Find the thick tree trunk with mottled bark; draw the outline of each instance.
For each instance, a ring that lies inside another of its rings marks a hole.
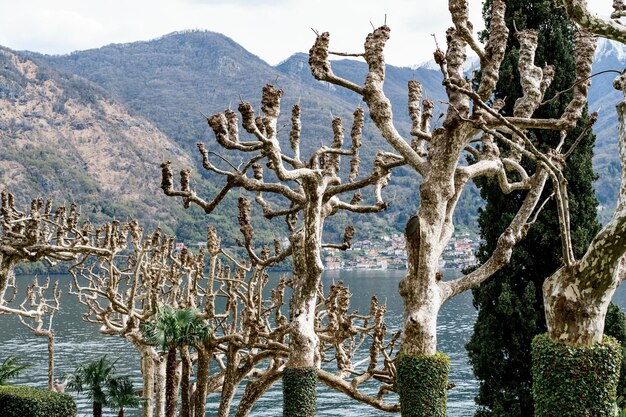
[[[293,249],[293,292],[290,302],[291,323],[289,337],[289,355],[283,379],[284,406],[282,414],[286,417],[307,417],[315,415],[316,405],[316,391],[317,369],[320,363],[319,340],[315,332],[315,310],[317,298],[317,290],[321,281],[323,266],[321,259],[321,234],[323,225],[322,208],[322,197],[327,183],[325,179],[320,178],[316,180],[304,179],[303,186],[308,198],[308,203],[305,208],[302,230],[293,235],[291,239]]]
[[[310,237],[305,230],[303,237],[297,236],[292,241],[294,245],[293,294],[290,301],[291,317],[289,358],[287,364],[287,368],[317,367],[320,361],[318,348],[319,340],[314,330],[315,320],[315,306],[317,298],[316,294],[321,278],[323,268],[319,254],[320,250],[311,250]]]
[[[138,348],[141,359],[141,367],[143,382],[143,396],[142,417],[153,417],[154,409],[154,395],[155,373],[154,360],[151,346],[139,346]]]
[[[405,235],[407,246],[407,261],[408,267],[406,277],[400,282],[399,291],[404,303],[404,314],[403,319],[404,331],[401,351],[413,355],[432,355],[436,353],[436,332],[437,316],[443,300],[440,288],[436,282],[436,270],[432,272],[432,278],[420,279],[418,275],[420,268],[420,260],[419,256],[421,228],[419,224],[419,220],[417,216],[410,219],[405,230]],[[429,273],[428,268],[422,268],[421,273]]]
[[[459,138],[448,138],[443,130],[434,136],[431,152],[433,167],[420,186],[421,203],[418,215],[410,220],[410,229],[405,230],[408,269],[406,278],[401,282],[399,291],[404,300],[404,336],[402,344],[402,352],[413,355],[432,355],[436,353],[436,330],[437,316],[441,306],[445,299],[440,284],[439,259],[453,232],[451,214],[461,193],[455,183],[455,171],[465,143]],[[464,95],[455,94],[457,109],[468,106],[469,100]],[[461,132],[460,136],[467,135],[468,127]]]
[[[574,346],[590,346],[602,340],[607,309],[616,288],[621,279],[617,277],[613,280],[604,281],[600,280],[594,285],[586,284],[576,272],[576,267],[562,267],[544,283],[544,300],[548,330],[551,340],[558,341]]]
[[[437,319],[439,311],[446,298],[441,283],[441,273],[439,269],[439,259],[453,232],[451,215],[460,195],[459,184],[455,183],[455,174],[460,156],[465,145],[463,137],[468,135],[471,126],[448,131],[440,130],[435,134],[431,143],[431,155],[433,167],[424,180],[420,187],[421,204],[417,216],[410,219],[405,230],[408,269],[407,275],[400,284],[399,291],[404,303],[403,328],[403,337],[400,353],[409,357],[432,356],[437,353]],[[430,409],[416,410],[408,410],[408,404],[413,402],[407,390],[400,390],[400,399],[403,415],[419,415],[438,416],[445,412],[445,390],[436,392],[444,397],[437,400],[415,403]],[[405,371],[398,374],[397,385],[403,387],[416,386],[422,377],[416,372]],[[448,92],[454,100],[457,111],[467,107],[469,102],[467,97],[458,93]],[[447,386],[447,372],[437,372],[438,386]],[[419,360],[405,360],[406,366],[424,363]],[[459,119],[452,123],[462,123]],[[455,120],[449,114],[449,120]]]

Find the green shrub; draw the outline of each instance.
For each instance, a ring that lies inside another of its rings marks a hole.
[[[316,410],[316,396],[317,368],[286,368],[283,375],[283,394],[284,400],[283,407],[283,417],[314,417]]]
[[[401,413],[402,417],[446,417],[446,400],[448,376],[450,364],[448,356],[439,352],[434,355],[416,355],[400,354],[396,359],[397,381],[398,393],[400,397]]]
[[[76,404],[73,398],[67,394],[41,390],[29,387],[7,386],[0,386],[0,416],[5,417],[71,417],[76,416],[77,410]]]
[[[605,337],[603,341],[590,347],[574,347],[550,340],[546,333],[535,337],[532,344],[533,397],[535,405],[535,417],[592,417],[613,416],[617,385],[622,357],[620,344],[613,337]]]
[[[626,408],[626,324],[626,315],[618,306],[613,303],[610,303],[606,316],[604,334],[615,338],[621,344],[622,350],[621,368],[617,390],[617,405],[621,408]]]

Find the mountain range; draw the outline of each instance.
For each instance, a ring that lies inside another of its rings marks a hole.
[[[332,141],[331,123],[333,116],[341,116],[349,129],[354,108],[362,104],[355,93],[312,79],[306,54],[296,53],[276,66],[271,66],[226,36],[208,31],[174,32],[152,41],[118,44],[56,56],[0,48],[0,183],[29,195],[50,194],[61,199],[79,198],[88,210],[103,217],[139,216],[168,227],[181,238],[192,241],[202,238],[207,221],[221,223],[232,238],[236,237],[236,219],[229,215],[235,207],[235,196],[226,200],[225,207],[207,220],[199,209],[183,211],[179,203],[163,197],[159,189],[158,163],[169,158],[177,168],[193,167],[197,188],[211,196],[221,180],[203,172],[194,144],[200,141],[216,147],[203,115],[236,107],[242,99],[259,106],[261,87],[267,83],[276,84],[285,91],[280,125],[286,125],[281,136],[287,141],[290,107],[297,102],[302,106],[302,147],[305,154],[321,144]],[[594,79],[590,95],[590,110],[602,109],[596,126],[597,140],[595,166],[601,177],[595,187],[603,207],[613,207],[615,200],[619,166],[615,150],[617,122],[613,107],[619,101],[619,93],[612,89],[610,74]],[[401,230],[418,203],[415,198],[419,179],[409,170],[399,169],[385,194],[394,200],[388,212],[378,217],[340,217],[327,226],[328,237],[337,238],[348,220],[363,234]],[[417,79],[423,84],[427,96],[435,101],[435,121],[444,108],[445,98],[441,74],[426,64],[410,68],[387,66],[385,89],[395,111],[394,118],[401,133],[409,138],[410,121],[406,109],[406,86],[409,79]],[[603,41],[598,49],[594,71],[611,68],[620,70],[626,63],[623,46]],[[476,210],[480,202],[475,188],[469,188],[458,206],[456,224],[467,229],[475,229]],[[336,74],[361,83],[366,73],[366,63],[353,60],[338,60],[332,64]],[[377,150],[386,146],[369,120],[364,133],[362,159],[369,160]],[[270,235],[283,226],[274,222],[260,221],[262,234]]]

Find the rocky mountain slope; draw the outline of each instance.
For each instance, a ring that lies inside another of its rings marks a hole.
[[[302,149],[305,154],[321,144],[332,141],[331,122],[334,116],[341,116],[348,127],[355,107],[362,103],[354,94],[314,80],[310,74],[306,54],[295,54],[276,67],[272,67],[225,36],[203,30],[173,33],[151,41],[109,46],[60,56],[35,56],[60,70],[82,76],[99,85],[128,106],[133,113],[147,118],[174,141],[192,153],[192,157],[197,162],[195,143],[201,140],[211,146],[215,142],[201,113],[211,114],[229,107],[235,108],[241,99],[260,104],[260,90],[265,83],[274,83],[284,90],[281,134],[286,144],[288,137],[290,107],[298,101],[302,108]],[[399,170],[387,192],[391,196],[395,196],[392,206],[382,217],[358,216],[353,220],[363,233],[373,229],[377,231],[403,228],[408,216],[416,208],[415,191],[419,179],[408,170]],[[394,115],[400,130],[408,136],[410,122],[406,109],[405,83],[412,78],[420,79],[425,85],[429,97],[435,99],[438,112],[442,109],[443,92],[439,73],[389,66],[386,89],[396,110]],[[387,146],[369,120],[365,129],[362,154],[363,169],[369,169],[367,162],[379,148]],[[335,67],[338,74],[359,82],[365,77],[366,66],[361,62],[343,60],[336,63]],[[462,204],[467,207],[457,216],[458,224],[473,227],[477,202],[475,192],[464,196]],[[345,220],[330,222],[327,233],[343,231]]]
[[[146,119],[172,141],[163,150],[150,153],[158,162],[166,152],[182,148],[187,156],[174,164],[180,167],[191,165],[202,174],[194,144],[200,140],[214,147],[214,140],[201,113],[211,114],[227,107],[235,108],[242,98],[260,106],[260,90],[265,83],[274,83],[284,89],[282,124],[282,137],[286,142],[288,135],[289,109],[296,101],[302,105],[302,146],[304,152],[310,152],[312,148],[331,141],[331,121],[333,116],[341,116],[348,125],[353,109],[362,103],[353,93],[313,79],[308,68],[308,55],[298,52],[274,68],[224,35],[203,31],[188,31],[173,33],[151,41],[112,45],[62,56],[49,56],[27,53],[35,62],[43,62],[63,73],[78,75],[92,81],[81,84],[86,96],[77,106],[89,113],[88,94],[107,94],[119,102],[134,116]],[[604,108],[596,128],[598,136],[596,164],[600,177],[596,187],[602,204],[609,208],[614,203],[616,187],[615,172],[618,168],[616,154],[613,150],[616,136],[616,119],[612,107],[617,101],[617,93],[610,86],[611,76],[594,79],[590,97],[590,109]],[[401,132],[407,136],[410,123],[406,109],[406,82],[413,78],[422,81],[427,96],[436,102],[435,121],[443,110],[445,99],[439,72],[424,65],[413,68],[402,68],[388,65],[385,88],[394,108],[394,117]],[[408,215],[416,208],[415,192],[420,180],[408,170],[399,170],[386,193],[395,198],[390,209],[383,217],[357,217],[352,220],[361,232],[402,229]],[[475,189],[470,189],[462,199],[456,218],[456,223],[469,228],[474,226],[476,210],[480,203]],[[624,54],[612,44],[602,44],[599,49],[595,70],[626,64]],[[334,63],[335,73],[360,83],[366,73],[365,63],[352,60],[339,60]],[[363,159],[367,160],[385,144],[369,121],[365,131]],[[97,138],[103,131],[84,132],[74,127],[86,125],[68,116],[60,122],[76,137]],[[5,157],[6,172],[19,172],[19,152],[12,159]],[[337,234],[343,229],[346,218],[329,224],[329,232]],[[54,186],[41,175],[37,183],[51,190]],[[158,174],[152,178],[144,177],[144,184],[158,184]],[[29,116],[14,117],[17,124],[29,122]],[[87,152],[77,150],[75,159],[80,161]],[[57,99],[52,96],[38,98],[56,103]],[[79,115],[78,108],[73,110],[71,101],[68,112]],[[84,181],[86,186],[97,180],[95,176]],[[104,185],[94,185],[94,190],[105,191]],[[108,115],[97,116],[92,117],[116,120]],[[188,218],[181,223],[189,225],[194,222]],[[217,219],[225,220],[228,216],[217,214]],[[68,80],[79,80],[74,76],[64,76]],[[98,164],[89,169],[96,173]],[[73,173],[67,177],[82,178]],[[208,178],[215,183],[220,179]],[[229,229],[237,227],[229,223]]]
[[[617,74],[612,72],[596,76],[592,81],[589,97],[589,111],[598,111],[599,117],[594,128],[597,138],[594,159],[594,167],[599,176],[595,188],[599,199],[602,205],[600,215],[605,218],[611,215],[613,210],[619,189],[620,170],[617,152],[617,144],[618,122],[615,107],[623,98],[620,92],[613,88],[612,83]],[[611,70],[623,71],[626,67],[626,49],[623,45],[603,39],[599,39],[593,68],[594,73]]]
[[[76,201],[91,220],[133,217],[138,216],[146,223],[154,225],[159,222],[172,225],[180,209],[162,196],[158,189],[159,163],[164,159],[171,159],[182,165],[191,163],[185,152],[145,119],[130,115],[126,106],[111,99],[101,87],[73,75],[65,75],[41,63],[5,48],[0,49],[0,188],[8,188],[23,203],[35,196],[51,197],[58,201]]]

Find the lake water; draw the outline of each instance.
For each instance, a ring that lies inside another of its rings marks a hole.
[[[132,376],[138,388],[142,385],[138,365],[138,357],[133,347],[120,337],[100,335],[97,331],[97,326],[80,320],[85,308],[72,296],[64,295],[61,301],[61,309],[55,319],[56,345],[56,376],[71,372],[80,364],[94,360],[105,354],[112,358],[118,358],[118,373]],[[472,416],[474,409],[473,399],[477,391],[477,385],[467,361],[467,356],[464,346],[471,334],[476,315],[471,300],[471,293],[466,292],[445,304],[440,313],[438,323],[438,349],[451,357],[450,381],[457,385],[448,394],[448,416]],[[402,301],[397,292],[397,287],[405,271],[364,271],[327,271],[323,277],[325,289],[334,281],[342,280],[349,286],[352,293],[352,308],[367,313],[371,295],[376,294],[381,302],[386,302],[388,307],[386,319],[390,334],[401,325]],[[3,316],[0,320],[0,345],[2,349],[1,360],[9,354],[17,354],[33,366],[13,383],[17,385],[30,385],[45,388],[47,383],[47,350],[44,338],[35,337],[14,316]],[[389,416],[393,414],[372,409],[320,384],[318,388],[318,416]],[[251,416],[281,416],[282,393],[280,384],[275,384],[255,406]],[[86,398],[78,398],[79,416],[91,416],[91,410]],[[214,415],[219,401],[218,394],[211,394],[208,399],[207,415]],[[626,305],[626,290],[620,288],[613,299],[623,309]],[[139,410],[127,410],[127,416],[140,416]],[[61,277],[62,287],[66,289],[67,277]],[[447,276],[453,276],[456,271],[448,271]]]

